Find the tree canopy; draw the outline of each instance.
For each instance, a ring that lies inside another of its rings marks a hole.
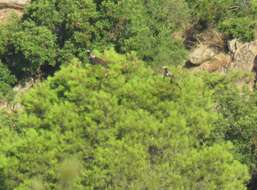
[[[212,92],[208,89],[203,80],[185,71],[174,68],[172,72],[176,73],[173,81],[163,77],[133,55],[119,55],[110,50],[102,55],[110,63],[108,72],[102,67],[86,65],[74,59],[68,66],[64,66],[55,76],[40,84],[26,94],[22,99],[23,111],[18,113],[18,121],[13,130],[5,127],[1,129],[1,142],[9,146],[2,146],[0,151],[5,164],[1,166],[3,182],[1,186],[4,190],[13,189],[28,189],[35,183],[40,183],[42,188],[53,189],[148,189],[245,189],[244,185],[248,177],[247,167],[239,162],[233,155],[233,147],[231,143],[210,138],[215,130],[219,115],[215,112]]]
[[[245,74],[240,72],[216,73],[194,73],[183,68],[189,50],[186,40],[191,30],[201,33],[210,29],[221,32],[225,41],[236,38],[244,42],[255,40],[257,4],[255,0],[158,0],[32,0],[25,9],[22,17],[12,16],[9,21],[0,26],[0,190],[125,190],[154,190],[158,189],[187,190],[237,190],[256,189],[257,153],[256,133],[257,129],[257,99],[256,89],[238,88],[237,82],[243,78]],[[96,65],[90,60],[93,56],[104,60],[107,66]],[[162,68],[166,68],[169,74],[163,74]]]

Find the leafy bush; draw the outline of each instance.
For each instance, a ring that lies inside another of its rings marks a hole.
[[[12,87],[13,87],[16,82],[16,80],[15,76],[11,74],[8,68],[0,62],[0,98],[2,101],[11,100],[13,98],[14,94]]]
[[[7,84],[11,86],[13,86],[16,82],[16,80],[15,76],[12,75],[6,65],[5,65],[0,62],[0,82],[6,83]]]
[[[49,75],[51,70],[61,69],[55,75],[36,85],[21,98],[21,108],[15,113],[0,112],[0,190],[55,189],[69,190],[74,189],[141,189],[205,189],[246,190],[245,184],[249,178],[248,167],[253,175],[256,171],[256,129],[257,123],[256,94],[247,90],[241,91],[236,88],[230,76],[204,75],[195,76],[189,72],[170,66],[182,64],[187,53],[181,41],[174,38],[172,34],[183,31],[191,24],[203,24],[217,28],[230,38],[239,38],[245,41],[253,40],[256,23],[257,3],[253,0],[246,1],[236,0],[158,0],[127,0],[121,1],[109,0],[33,0],[27,8],[21,20],[15,20],[4,26],[0,26],[0,98],[2,102],[13,98],[13,87],[16,83],[16,77],[20,79],[43,74]],[[86,49],[96,49],[95,53],[109,64],[106,68],[88,63]],[[168,65],[173,74],[172,78],[163,77],[159,69],[162,64]],[[107,47],[111,47],[124,55],[117,54],[113,49],[100,53]]]
[[[231,14],[232,14],[232,12],[230,8],[234,6],[235,5],[237,0],[218,0],[214,1],[210,0],[204,0],[200,1],[196,0],[186,0],[190,7],[192,12],[191,14],[195,17],[193,18],[197,20],[207,21],[214,24],[218,22],[226,17]]]
[[[1,158],[5,164],[1,165],[2,171],[2,178],[1,185],[5,190],[14,189],[27,189],[36,184],[47,189],[56,189],[60,188],[73,189],[197,189],[245,189],[244,182],[248,179],[247,168],[233,157],[231,144],[221,141],[209,140],[219,117],[215,111],[211,93],[201,79],[185,71],[178,69],[171,69],[174,73],[174,79],[164,78],[136,58],[133,54],[125,56],[118,55],[111,50],[102,55],[109,63],[109,70],[105,69],[100,66],[85,65],[76,60],[61,69],[55,76],[40,84],[25,95],[22,101],[23,111],[19,113],[17,127],[18,133],[6,135],[7,131],[2,128],[0,142],[9,145],[0,147]],[[35,178],[34,182],[31,176]]]
[[[200,1],[196,0],[190,1],[192,0],[187,0],[192,12],[194,22],[199,22],[206,23],[209,25],[219,28],[221,32],[223,32],[228,35],[229,38],[238,38],[245,41],[249,41],[254,39],[256,24],[257,8],[255,0],[244,1],[238,0],[218,0],[214,1],[210,0],[206,0]]]
[[[137,51],[138,55],[145,60],[157,64],[173,59],[173,64],[181,64],[185,58],[186,52],[181,41],[175,40],[171,37],[172,32],[183,29],[188,21],[189,13],[186,3],[183,1],[180,2],[163,0],[158,3],[155,1],[149,1],[146,5],[141,1],[136,2],[129,0],[121,2],[114,1],[70,0],[53,1],[49,0],[44,1],[38,0],[34,0],[26,9],[21,21],[15,23],[13,27],[0,29],[0,33],[4,33],[4,38],[0,40],[0,55],[2,62],[6,64],[18,78],[22,78],[33,75],[37,75],[42,72],[49,72],[49,70],[45,71],[44,68],[49,68],[54,70],[64,63],[75,57],[79,58],[84,63],[87,59],[86,49],[97,49],[101,50],[107,47],[115,47],[116,50],[122,53],[127,53],[133,51]]]
[[[156,65],[159,65],[165,63],[177,65],[183,63],[186,56],[186,52],[183,46],[182,42],[172,38],[171,34],[176,31],[183,30],[187,24],[189,19],[189,11],[187,5],[184,1],[166,1],[168,0],[154,1],[152,0],[145,3],[142,1],[125,1],[123,8],[124,13],[128,21],[127,33],[131,35],[125,38],[123,47],[125,51],[132,50],[137,51],[139,56],[146,61],[152,62]]]
[[[235,72],[227,75],[222,76],[217,74],[212,75],[208,74],[204,76],[206,83],[210,88],[214,90],[214,97],[217,104],[217,110],[221,115],[221,117],[217,124],[216,132],[213,134],[215,139],[220,136],[222,140],[223,138],[234,143],[235,147],[235,154],[238,159],[249,166],[252,176],[252,178],[250,182],[254,183],[256,178],[257,164],[256,160],[257,152],[256,136],[257,130],[257,108],[256,104],[257,100],[256,91],[252,91],[247,87],[240,90],[236,84],[239,79],[243,77],[242,73]]]
[[[238,18],[229,18],[223,21],[219,24],[219,27],[220,31],[221,31],[230,38],[236,38],[240,39],[244,41],[249,41],[253,40],[255,36],[256,22],[256,21],[248,17],[240,17]]]
[[[30,23],[24,23],[19,30],[15,31],[12,35],[8,42],[6,51],[3,55],[3,62],[8,65],[8,66],[18,77],[22,77],[28,75],[30,76],[36,74],[40,74],[40,67],[43,65],[49,65],[54,66],[56,63],[56,51],[55,38],[53,34],[45,27],[37,27]]]

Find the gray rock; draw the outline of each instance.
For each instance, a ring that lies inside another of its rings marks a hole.
[[[0,0],[0,9],[12,9],[21,10],[31,1],[29,0]]]
[[[233,48],[231,48],[232,52],[232,67],[246,72],[252,72],[254,69],[255,62],[257,54],[257,41],[253,41],[248,43],[241,43],[238,41],[234,40],[233,44],[234,43],[235,44]]]
[[[231,57],[228,55],[223,53],[219,53],[210,59],[204,62],[199,66],[196,69],[196,71],[204,71],[213,72],[217,71],[222,72],[226,72],[230,66],[231,62]]]
[[[201,44],[194,48],[189,55],[189,60],[192,64],[196,65],[200,65],[216,56],[219,52],[217,49],[210,47],[206,45],[201,45]]]

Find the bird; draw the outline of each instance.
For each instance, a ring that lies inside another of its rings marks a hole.
[[[166,66],[164,66],[162,67],[163,71],[163,78],[167,77],[171,78],[173,76],[171,72],[170,72]]]
[[[105,67],[107,67],[107,62],[101,58],[98,57],[94,55],[91,51],[92,50],[87,50],[88,57],[89,61],[92,65],[101,65]]]
[[[175,76],[169,71],[167,66],[163,66],[162,68],[163,70],[162,74],[164,79],[167,78],[169,79],[171,84],[175,84],[177,86],[181,89],[181,88],[179,84],[176,80]]]
[[[109,72],[108,71],[109,68],[107,62],[104,60],[100,58],[95,56],[91,51],[91,50],[88,49],[87,51],[89,62],[93,65],[99,65],[104,67],[105,72],[104,76],[107,77]]]

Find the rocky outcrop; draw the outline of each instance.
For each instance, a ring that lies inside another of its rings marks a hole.
[[[19,16],[22,15],[23,10],[25,7],[30,1],[31,0],[0,0],[0,23],[4,23],[10,16],[10,15],[14,13]]]
[[[255,71],[257,55],[257,41],[255,41],[247,43],[242,43],[237,40],[233,40],[229,42],[228,46],[231,52],[232,58],[232,68],[235,68],[246,72],[250,72]]]
[[[257,40],[247,43],[243,43],[236,39],[230,41],[226,45],[227,49],[223,49],[217,46],[213,45],[212,41],[208,46],[208,42],[204,43],[200,43],[194,47],[191,51],[189,55],[188,60],[186,67],[190,68],[193,71],[224,72],[223,73],[229,70],[235,70],[242,71],[246,74],[249,74],[248,77],[240,79],[238,82],[238,86],[242,86],[247,85],[252,90],[257,80]],[[256,77],[251,77],[254,75]]]
[[[231,57],[229,55],[222,53],[220,53],[214,56],[210,59],[207,61],[206,61],[198,67],[196,68],[199,70],[207,71],[210,72],[214,72],[216,71],[221,72],[225,72],[229,69],[231,62]]]
[[[0,0],[0,9],[12,9],[19,10],[23,10],[27,3],[29,3],[29,0]]]
[[[216,71],[221,71],[221,67],[228,69],[236,69],[248,72],[256,71],[257,53],[257,40],[247,43],[243,43],[235,39],[228,42],[227,46],[229,50],[226,52],[218,48],[204,44],[199,44],[194,48],[191,51],[188,58],[188,62],[194,67],[194,69],[198,68],[198,70],[206,70],[211,72]]]
[[[220,49],[213,46],[209,46],[205,44],[199,44],[192,50],[191,51],[189,55],[188,62],[191,66],[191,68],[195,71],[203,71],[214,72],[216,71],[223,72],[227,71],[230,67],[232,62],[232,57],[228,54],[225,53]]]
[[[193,49],[189,55],[189,61],[194,65],[201,65],[206,62],[210,60],[216,56],[219,52],[217,49],[210,47],[209,47],[206,45],[201,44],[199,45]]]

